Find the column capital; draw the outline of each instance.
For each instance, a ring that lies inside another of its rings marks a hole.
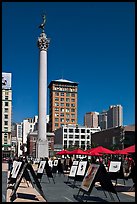
[[[47,51],[48,47],[49,47],[50,39],[47,38],[45,32],[43,32],[40,34],[40,38],[39,36],[38,39],[37,43],[38,47],[40,50],[41,51]]]

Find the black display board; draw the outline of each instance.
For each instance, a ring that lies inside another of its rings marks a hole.
[[[83,193],[82,197],[84,197],[84,194],[90,195],[95,184],[95,182],[99,182],[101,186],[103,191],[105,191],[109,192],[109,193],[111,197],[112,199],[113,197],[111,193],[117,194],[116,195],[117,197],[119,201],[120,201],[116,191],[111,181],[103,164],[90,164],[83,180],[80,188],[76,197],[78,197],[80,192],[84,192]]]
[[[32,164],[26,163],[24,164],[22,169],[18,175],[15,183],[13,187],[13,189],[10,196],[10,201],[13,202],[15,200],[16,196],[16,192],[20,184],[23,177],[31,182],[34,188],[34,183],[35,185],[35,186],[38,191],[42,197],[46,200],[46,199],[43,193],[42,188],[35,172],[34,171],[34,170],[31,165]]]

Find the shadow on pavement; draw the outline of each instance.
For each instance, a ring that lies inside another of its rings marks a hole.
[[[35,195],[34,195],[23,193],[17,193],[18,196],[16,197],[24,199],[35,200],[39,201],[38,198],[37,199]]]
[[[84,202],[84,200],[89,201],[103,202],[109,202],[99,197],[93,196],[88,196],[90,195],[84,196],[80,195],[76,196],[78,195],[73,195],[74,198],[79,202]]]

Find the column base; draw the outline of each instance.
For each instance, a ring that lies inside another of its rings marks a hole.
[[[38,159],[42,158],[46,158],[44,157],[48,158],[49,157],[48,142],[47,140],[41,141],[43,140],[38,140],[36,146],[36,156]]]

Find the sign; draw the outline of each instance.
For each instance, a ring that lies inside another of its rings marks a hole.
[[[72,165],[70,170],[69,177],[75,177],[78,166],[74,166]]]
[[[38,167],[37,173],[43,173],[45,167],[46,161],[40,161],[39,169]]]
[[[84,191],[89,191],[90,188],[94,180],[96,174],[99,168],[99,165],[95,164],[90,164],[87,171],[85,176],[83,180],[81,185],[81,189],[86,190]]]
[[[11,89],[11,73],[6,73],[2,72],[2,89]]]
[[[110,164],[108,173],[109,172],[118,172],[120,170],[121,162],[122,161],[111,161]]]
[[[85,174],[86,169],[87,165],[87,161],[80,161],[78,167],[78,169],[76,175],[80,176],[84,176]]]

